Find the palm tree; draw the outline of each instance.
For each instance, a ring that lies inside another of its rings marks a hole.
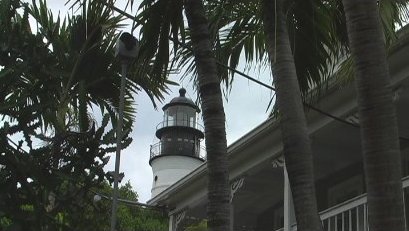
[[[111,8],[133,19],[135,23],[135,27],[142,26],[141,33],[139,60],[143,63],[141,68],[147,65],[152,65],[149,75],[161,78],[168,75],[172,69],[169,65],[169,36],[173,36],[174,44],[173,48],[176,54],[179,47],[178,39],[185,39],[183,12],[184,8],[188,23],[190,35],[193,43],[193,51],[197,73],[196,86],[201,100],[203,121],[204,121],[207,158],[208,177],[208,197],[209,201],[207,206],[208,224],[209,230],[228,230],[230,226],[229,187],[229,180],[227,156],[227,144],[225,126],[225,117],[219,76],[212,48],[208,22],[202,0],[144,0],[141,4],[139,13],[135,18],[110,4]],[[129,0],[130,5],[133,6],[133,1]]]
[[[298,229],[303,230],[313,230],[318,231],[323,229],[319,218],[315,193],[315,186],[314,182],[311,143],[309,138],[307,124],[304,113],[299,85],[297,79],[296,69],[290,43],[287,27],[287,19],[285,13],[284,0],[278,0],[274,1],[266,0],[262,0],[263,12],[263,22],[266,39],[267,49],[269,55],[274,77],[274,83],[276,87],[276,103],[279,113],[279,117],[281,131],[283,142],[283,151],[287,170],[291,187]],[[275,15],[271,13],[275,11]]]
[[[176,54],[180,45],[178,39],[185,39],[183,12],[184,8],[188,23],[189,31],[192,40],[197,74],[196,85],[201,100],[203,121],[204,121],[207,158],[208,177],[208,197],[209,201],[207,206],[208,226],[209,230],[228,230],[230,226],[229,187],[229,180],[227,156],[227,144],[225,126],[225,117],[219,76],[213,52],[207,20],[202,0],[179,0],[175,1],[165,0],[144,0],[141,4],[141,12],[135,17],[130,17],[136,22],[136,26],[142,25],[141,32],[142,34],[140,56],[146,63],[152,63],[153,67],[151,76],[167,76],[173,66],[169,67],[169,36],[173,36],[174,44],[173,48]],[[117,8],[112,7],[123,14],[125,13]]]
[[[208,226],[209,230],[220,231],[225,231],[230,229],[230,216],[229,197],[230,195],[227,153],[227,146],[225,126],[225,119],[220,82],[217,66],[213,53],[208,21],[206,17],[202,0],[185,0],[184,4],[190,32],[193,48],[197,73],[197,87],[200,94],[205,132],[205,137],[207,156],[208,180],[208,196],[209,202],[207,206]]]
[[[349,41],[355,68],[356,78],[356,87],[361,128],[361,135],[366,183],[367,190],[369,229],[374,231],[389,230],[404,231],[405,227],[401,175],[400,149],[398,135],[396,114],[394,105],[388,66],[386,59],[385,43],[379,16],[377,1],[371,0],[354,1],[350,0],[343,0]]]

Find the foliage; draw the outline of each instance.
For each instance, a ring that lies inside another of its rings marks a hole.
[[[24,138],[16,145],[10,144],[8,136],[14,130],[19,131],[20,121],[15,125],[10,125],[6,122],[0,130],[0,137],[2,149],[2,153],[0,158],[1,170],[0,188],[1,192],[0,217],[10,219],[14,225],[19,225],[22,229],[47,230],[53,230],[60,228],[67,227],[66,223],[62,222],[59,218],[62,212],[66,210],[75,211],[80,211],[84,204],[84,196],[90,188],[99,185],[106,176],[103,170],[106,156],[112,147],[101,147],[100,142],[104,142],[103,134],[109,119],[106,115],[100,128],[93,127],[84,133],[71,131],[61,132],[47,139],[45,144],[38,147],[22,147],[23,140],[26,144],[29,140]],[[24,133],[33,134],[33,136],[40,136],[34,132],[40,128],[34,125],[31,129],[25,128]],[[106,139],[106,144],[113,145],[115,139]]]
[[[109,230],[110,226],[110,216],[112,201],[104,197],[107,195],[112,195],[112,189],[107,182],[105,182],[100,188],[96,188],[89,191],[86,197],[88,203],[79,212],[67,211],[65,218],[66,222],[71,224],[70,226],[75,228],[75,230],[101,230],[99,231]],[[130,205],[129,204],[119,203],[118,210],[118,218],[117,227],[118,231],[126,231],[130,230],[141,231],[163,231],[168,230],[168,220],[166,215],[162,212],[158,210],[143,208]],[[132,188],[129,182],[128,182],[119,188],[119,198],[123,200],[137,201],[138,197],[137,193]],[[96,193],[102,195],[102,199],[98,201],[93,200]]]
[[[119,100],[120,64],[114,55],[114,47],[117,36],[117,29],[121,27],[122,17],[113,15],[103,4],[90,2],[82,6],[80,15],[69,15],[65,18],[53,15],[44,1],[34,1],[30,4],[15,0],[2,0],[0,4],[0,201],[0,223],[2,228],[7,227],[25,230],[69,230],[77,223],[69,220],[69,214],[84,215],[84,207],[91,205],[87,197],[91,188],[99,187],[106,179],[113,180],[102,169],[108,161],[107,155],[115,151],[115,129]],[[134,112],[133,105],[133,94],[143,89],[153,99],[162,100],[168,81],[164,78],[151,78],[138,69],[138,63],[133,63],[127,79],[124,133],[121,147],[126,148],[132,140],[128,136],[131,131]],[[30,25],[29,18],[35,21]]]
[[[353,74],[352,62],[348,54],[348,42],[342,4],[340,0],[318,1],[309,0],[305,1],[289,0],[286,4],[287,25],[299,83],[304,100],[316,99],[324,89],[334,85],[340,86],[351,81]],[[241,0],[237,1],[228,1],[223,4],[211,1],[207,1],[208,14],[211,22],[210,27],[213,32],[214,44],[216,55],[219,62],[219,73],[224,80],[229,80],[225,83],[232,82],[236,72],[231,70],[236,69],[240,63],[245,63],[246,69],[255,68],[263,68],[268,65],[264,31],[262,25],[262,8],[259,2]],[[386,40],[388,46],[396,40],[396,30],[408,21],[408,9],[405,1],[380,1],[379,9]],[[191,50],[183,48],[177,56],[180,66],[188,66],[189,72],[194,72],[195,68],[193,64]],[[186,41],[189,47],[191,43],[187,35]],[[269,12],[274,15],[274,12]]]
[[[201,220],[201,221],[195,224],[193,224],[189,226],[184,230],[186,231],[205,231],[209,230],[207,228],[207,221],[205,220]]]

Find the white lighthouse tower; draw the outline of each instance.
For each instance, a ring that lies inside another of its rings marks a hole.
[[[197,115],[200,111],[196,104],[190,99],[185,97],[186,91],[183,87],[179,90],[180,96],[174,98],[167,104],[163,108],[164,114],[164,118],[162,122],[157,125],[156,136],[160,140],[157,144],[151,145],[149,162],[153,172],[152,197],[154,197],[171,185],[195,169],[205,161],[204,149],[200,147],[200,140],[204,138],[203,127],[196,122]]]

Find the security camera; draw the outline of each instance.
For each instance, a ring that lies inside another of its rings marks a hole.
[[[137,57],[139,50],[139,42],[134,36],[127,32],[123,32],[125,33],[122,33],[118,40],[116,44],[116,47],[115,56],[119,56],[120,58],[133,59]]]

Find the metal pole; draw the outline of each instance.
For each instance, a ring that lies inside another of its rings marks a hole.
[[[122,133],[123,116],[124,106],[125,81],[127,72],[128,64],[127,60],[122,60],[121,63],[122,70],[121,77],[120,96],[119,109],[119,113],[117,123],[117,130],[116,132],[117,136],[116,145],[117,143],[116,149],[115,168],[114,179],[113,200],[112,204],[111,221],[111,227],[110,231],[115,231],[115,229],[117,218],[118,193],[118,187],[120,160],[121,149]]]

